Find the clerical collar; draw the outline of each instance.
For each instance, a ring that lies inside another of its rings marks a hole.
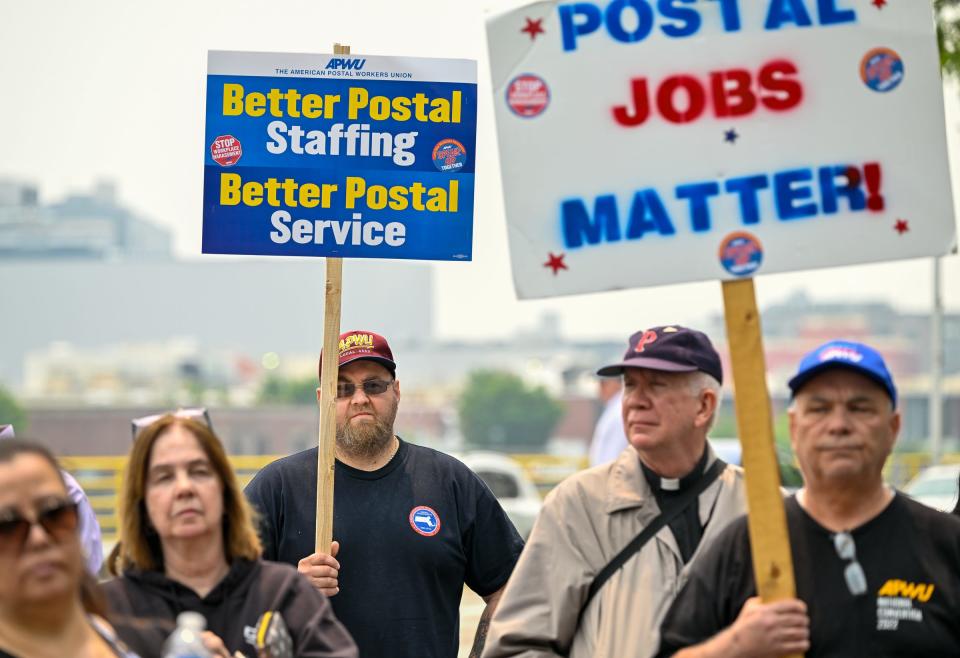
[[[652,490],[656,493],[665,492],[677,492],[686,489],[699,479],[704,471],[708,456],[708,452],[705,445],[703,453],[698,462],[689,473],[680,478],[668,478],[662,477],[651,469],[641,460],[641,466],[645,477]]]

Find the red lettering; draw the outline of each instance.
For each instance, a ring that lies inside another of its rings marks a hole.
[[[647,80],[644,78],[635,78],[631,80],[631,90],[632,96],[633,112],[631,113],[627,106],[617,106],[612,109],[615,120],[621,125],[631,127],[642,124],[648,117],[650,112],[647,85]]]
[[[662,82],[657,94],[657,107],[664,118],[674,123],[686,123],[698,119],[705,109],[705,92],[701,84],[696,78],[686,75],[670,76]],[[687,106],[685,110],[677,109],[675,92],[682,88],[686,91],[687,101]]]
[[[652,113],[651,106],[654,95],[657,110],[663,119],[676,125],[698,120],[710,106],[716,118],[737,117],[751,114],[761,105],[768,110],[780,112],[796,107],[803,100],[803,87],[797,78],[798,70],[795,64],[786,60],[773,60],[763,65],[754,77],[749,69],[739,68],[709,72],[706,83],[692,75],[680,74],[670,76],[658,83],[648,83],[647,77],[630,79],[630,94],[628,102],[610,109],[616,123],[625,127],[636,127],[646,122]]]
[[[733,69],[728,71],[714,72],[710,74],[713,97],[715,105],[715,113],[717,117],[740,116],[752,113],[756,106],[756,97],[751,88],[752,78],[750,72],[744,69]]]
[[[760,88],[773,94],[761,94],[761,101],[764,106],[773,111],[783,111],[799,105],[803,97],[803,90],[800,81],[786,76],[795,76],[798,72],[797,67],[791,62],[783,60],[776,60],[763,65],[758,76]]]

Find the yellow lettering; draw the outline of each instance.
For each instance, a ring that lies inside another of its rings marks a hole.
[[[257,92],[253,92],[246,95],[245,104],[245,111],[247,115],[254,117],[264,116],[266,104],[266,98],[264,94]]]
[[[392,118],[397,121],[406,121],[411,118],[410,103],[410,98],[399,96],[394,98],[392,102],[393,112]]]
[[[397,211],[404,210],[408,207],[409,204],[406,193],[406,189],[401,186],[394,186],[390,188],[390,208]]]
[[[364,196],[366,189],[366,183],[365,178],[349,176],[346,178],[345,207],[351,209],[355,207],[356,201]]]
[[[935,584],[928,584],[922,587],[923,591],[918,593],[917,599],[921,602],[925,603],[929,601],[935,588]]]
[[[449,186],[449,212],[454,213],[458,211],[458,201],[459,181],[455,180],[451,180]]]
[[[227,83],[223,85],[223,116],[237,116],[241,114],[243,110],[243,103],[244,89],[242,85],[233,83]]]
[[[349,91],[348,110],[348,118],[352,120],[357,119],[359,110],[367,106],[369,101],[369,93],[363,88],[359,88],[351,87]]]
[[[230,173],[221,173],[220,182],[220,204],[230,206],[239,204],[241,199],[241,192],[240,194],[242,180],[240,174]]]
[[[431,188],[428,193],[428,200],[426,204],[426,210],[433,212],[442,212],[446,210],[446,205],[447,197],[446,190],[440,187]]]
[[[461,123],[461,109],[462,95],[461,91],[454,91],[452,94],[453,106],[451,120],[452,123]]]
[[[429,114],[429,121],[436,123],[448,123],[450,120],[450,106],[448,100],[441,98],[436,98],[431,103],[431,110]]]
[[[256,182],[248,182],[243,185],[243,204],[249,206],[259,206],[263,199],[263,185]]]

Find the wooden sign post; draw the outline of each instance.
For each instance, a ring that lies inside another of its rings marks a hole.
[[[336,423],[336,387],[338,375],[338,359],[333,356],[339,354],[339,342],[342,289],[342,257],[326,257],[324,330],[323,341],[320,380],[320,410],[318,448],[318,465],[316,495],[316,507],[315,552],[329,553],[333,538],[333,511]],[[334,43],[334,54],[349,54],[350,46]]]
[[[722,282],[727,334],[734,380],[736,415],[745,471],[749,513],[748,524],[754,571],[758,594],[765,602],[795,597],[795,585],[791,551],[780,484],[778,460],[774,447],[773,427],[770,401],[766,383],[766,372],[759,312],[756,303],[753,278]]]

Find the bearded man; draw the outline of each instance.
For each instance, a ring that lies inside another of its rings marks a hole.
[[[362,656],[401,658],[456,658],[459,646],[459,607],[464,584],[486,600],[471,656],[480,656],[490,618],[521,551],[522,540],[492,493],[472,471],[448,455],[404,441],[393,433],[401,393],[393,354],[385,338],[371,331],[350,331],[340,335],[336,412],[336,446],[333,542],[328,552],[315,552],[317,447],[285,457],[261,469],[244,491],[260,515],[264,559],[292,563],[322,592],[329,596],[337,617],[353,635]]]

